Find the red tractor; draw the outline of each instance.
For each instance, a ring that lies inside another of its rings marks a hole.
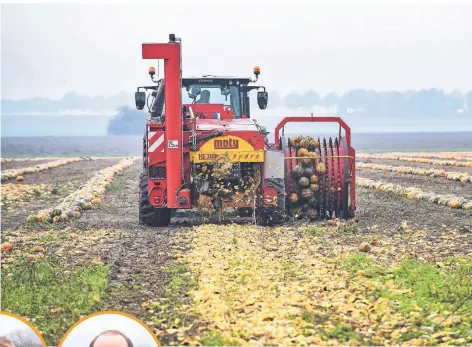
[[[260,71],[259,67],[254,67],[255,78],[209,76],[181,78],[181,40],[170,34],[168,43],[146,43],[142,45],[142,59],[164,59],[164,78],[155,80],[155,68],[148,69],[154,85],[139,87],[135,95],[137,109],[141,110],[147,105],[149,110],[143,144],[143,172],[140,179],[139,222],[151,226],[168,226],[174,211],[178,209],[193,209],[222,212],[228,208],[238,211],[241,217],[253,216],[258,223],[267,225],[285,222],[288,218],[329,219],[336,218],[347,219],[353,216],[355,209],[355,152],[351,145],[350,129],[339,117],[286,117],[275,128],[274,144],[267,139],[268,132],[251,118],[249,93],[256,89],[258,107],[263,110],[267,108],[268,94],[264,87],[256,85]],[[339,124],[338,136],[329,140],[306,136],[285,137],[284,132],[285,125],[292,122],[334,122]]]

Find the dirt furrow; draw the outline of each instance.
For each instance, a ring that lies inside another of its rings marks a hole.
[[[468,233],[472,232],[472,214],[468,211],[457,209],[453,209],[447,206],[438,205],[419,200],[410,200],[406,198],[392,195],[388,193],[365,188],[357,187],[357,204],[356,218],[361,229],[374,227],[380,230],[400,230],[402,223],[406,221],[409,226],[421,229],[427,229],[431,231],[440,231],[445,229],[445,227],[455,229],[462,232]]]
[[[150,316],[143,306],[145,302],[163,297],[165,293],[165,287],[172,277],[165,269],[171,267],[174,259],[172,255],[176,249],[180,249],[185,246],[174,241],[176,236],[184,236],[187,229],[176,226],[167,228],[150,228],[138,224],[138,180],[142,169],[139,162],[131,168],[118,175],[107,193],[102,200],[102,206],[86,212],[80,219],[71,222],[74,228],[85,229],[101,228],[122,230],[120,239],[116,240],[115,247],[107,257],[106,263],[112,265],[110,275],[110,282],[104,302],[105,307],[115,310],[121,310],[147,320]]]

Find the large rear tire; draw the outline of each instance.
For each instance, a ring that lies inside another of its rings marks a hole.
[[[256,224],[263,226],[270,226],[281,225],[286,221],[286,217],[284,211],[278,208],[256,208]]]
[[[252,217],[253,215],[253,209],[251,208],[238,208],[238,213],[239,217]]]
[[[143,172],[140,177],[139,190],[140,194],[139,199],[139,223],[142,224],[153,227],[164,227],[169,225],[171,218],[171,210],[167,208],[156,208],[150,204],[148,197],[148,176],[147,172]]]

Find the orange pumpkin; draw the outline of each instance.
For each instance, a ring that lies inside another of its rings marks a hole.
[[[308,154],[308,156],[312,158],[316,158],[317,156],[316,152],[310,151]]]
[[[316,169],[317,173],[322,174],[326,173],[326,167],[324,163],[319,163],[316,165]]]
[[[25,256],[29,259],[37,259],[44,258],[44,254],[40,252],[41,253],[33,254],[26,254]]]
[[[310,145],[309,147],[314,150],[315,149],[318,147],[319,147],[319,141],[316,139],[314,139],[310,141]]]
[[[5,242],[1,244],[1,251],[3,252],[7,252],[11,251],[12,247],[12,244],[9,242]]]
[[[453,200],[448,203],[449,207],[454,208],[460,208],[462,204],[458,201],[457,200]]]
[[[338,221],[335,219],[330,219],[332,220],[328,220],[327,223],[328,225],[332,226],[336,226]]]
[[[91,202],[92,205],[100,205],[102,203],[100,198],[94,198]]]
[[[292,193],[290,196],[290,200],[292,203],[296,203],[298,200],[298,195],[296,193]]]
[[[300,148],[298,151],[297,155],[299,156],[297,157],[304,157],[308,155],[308,150],[305,148]]]
[[[305,148],[309,146],[310,143],[308,139],[306,138],[304,138],[300,140],[300,147],[301,147]]]

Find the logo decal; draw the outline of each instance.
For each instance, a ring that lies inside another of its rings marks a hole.
[[[214,149],[238,149],[239,147],[239,140],[229,138],[231,139],[218,140],[214,140]]]

